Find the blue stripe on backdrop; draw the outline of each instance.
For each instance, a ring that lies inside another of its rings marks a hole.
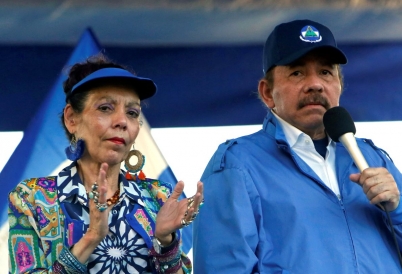
[[[263,40],[260,45],[185,46],[153,47],[106,47],[106,53],[121,62],[133,65],[138,74],[152,78],[158,85],[158,95],[149,101],[149,112],[146,117],[153,128],[170,127],[184,127],[261,124],[265,115],[265,111],[256,95],[258,81],[262,76],[262,50]],[[345,91],[341,98],[341,104],[348,109],[355,121],[373,121],[402,120],[402,75],[402,40],[377,43],[338,44],[348,57],[349,61],[343,68],[345,79]],[[41,100],[40,91],[32,92],[32,88],[47,86],[47,82],[53,82],[54,77],[50,72],[55,63],[60,63],[60,58],[66,54],[65,46],[12,46],[0,45],[0,91],[2,98],[0,102],[0,117],[8,117],[0,120],[0,131],[24,131],[31,113]],[[42,66],[40,73],[36,72],[36,66],[46,58],[46,66]],[[22,55],[30,58],[16,58]]]

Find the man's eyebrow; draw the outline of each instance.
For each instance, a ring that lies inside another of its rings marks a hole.
[[[319,64],[324,66],[335,67],[336,64],[331,61],[331,60],[324,58],[317,58],[317,60]],[[301,60],[297,60],[287,65],[286,66],[290,68],[294,68],[300,66],[302,66],[306,64],[306,61]]]

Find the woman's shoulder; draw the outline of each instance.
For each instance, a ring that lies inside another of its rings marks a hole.
[[[10,203],[17,207],[19,204],[22,208],[27,203],[31,205],[35,204],[39,198],[44,204],[53,204],[57,196],[56,189],[56,178],[58,177],[52,176],[47,177],[42,177],[32,178],[26,179],[17,184],[17,185],[9,194],[9,199]]]
[[[28,192],[32,192],[36,191],[40,189],[46,190],[46,192],[48,192],[52,193],[56,191],[56,176],[49,176],[47,177],[39,177],[26,179],[18,183],[16,187],[11,191],[14,192],[19,192],[23,191]]]
[[[167,197],[168,197],[172,194],[173,189],[171,184],[157,179],[148,178],[144,178],[137,181],[134,183],[141,189],[148,191],[156,197],[162,194],[163,195]]]
[[[164,203],[171,194],[173,190],[172,186],[170,183],[155,179],[133,175],[126,175],[126,179],[127,179],[129,183],[134,184],[142,193],[143,198],[149,196],[150,198],[158,200],[160,202]]]
[[[160,190],[162,191],[167,190],[171,193],[173,189],[171,184],[158,179],[148,178],[143,174],[138,174],[140,175],[135,174],[131,174],[127,172],[125,175],[125,177],[129,183],[136,184],[139,188],[149,190]]]

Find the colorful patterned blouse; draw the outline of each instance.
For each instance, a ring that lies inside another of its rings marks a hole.
[[[58,256],[64,246],[69,248],[79,241],[89,227],[89,211],[86,191],[77,172],[76,162],[62,170],[57,177],[33,178],[19,183],[9,196],[9,218],[10,232],[9,237],[10,273],[58,273],[60,266],[57,261]],[[109,233],[96,248],[88,261],[88,273],[153,273],[152,261],[149,255],[149,250],[152,246],[152,238],[155,227],[156,214],[172,191],[171,186],[158,180],[133,178],[127,180],[122,170],[119,176],[120,188],[120,198],[109,213]],[[183,268],[185,273],[191,273],[191,265],[186,255],[182,252]]]

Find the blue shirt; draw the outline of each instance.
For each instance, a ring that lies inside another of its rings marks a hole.
[[[401,268],[385,213],[375,206],[370,204],[360,186],[348,179],[350,174],[359,172],[343,145],[337,142],[335,163],[337,179],[341,196],[341,200],[290,147],[281,128],[277,126],[278,122],[271,112],[267,114],[262,130],[251,135],[228,141],[220,146],[211,159],[203,175],[205,204],[194,223],[194,273],[307,273],[311,274],[320,273],[332,274],[349,273],[400,273]],[[370,166],[388,168],[401,190],[402,175],[384,152],[376,147],[370,140],[357,139],[357,143]],[[400,247],[402,231],[402,205],[390,213]]]

